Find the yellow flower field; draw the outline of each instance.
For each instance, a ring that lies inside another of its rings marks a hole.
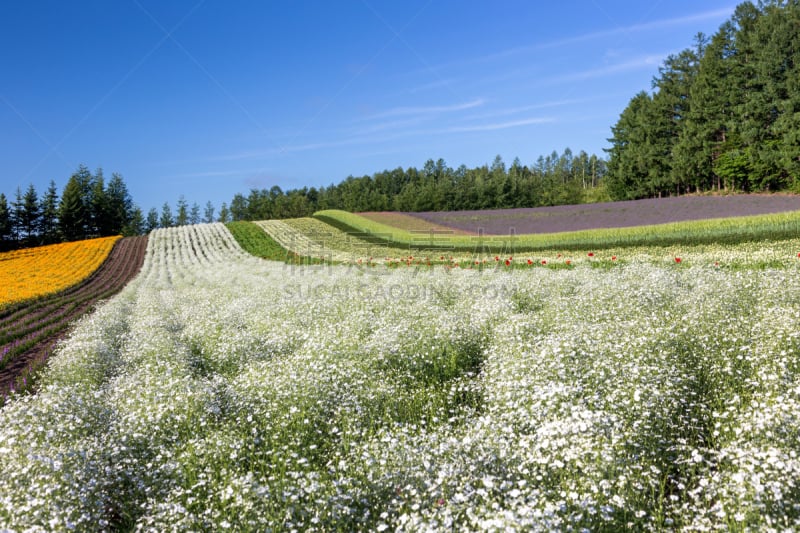
[[[0,308],[9,304],[61,291],[85,279],[99,267],[107,257],[114,245],[122,237],[114,236],[81,241],[64,243],[0,253]]]

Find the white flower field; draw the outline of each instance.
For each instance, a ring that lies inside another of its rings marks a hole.
[[[48,365],[37,394],[14,397],[0,410],[0,531],[118,531],[450,531],[783,530],[800,528],[800,267],[798,241],[726,248],[705,247],[682,263],[623,258],[611,268],[592,268],[588,261],[562,269],[358,268],[354,266],[294,266],[257,259],[242,250],[223,224],[212,224],[157,230],[150,235],[144,268],[122,292],[82,320]],[[772,264],[747,268],[746,257]]]

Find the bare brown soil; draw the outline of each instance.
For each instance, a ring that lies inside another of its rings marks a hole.
[[[480,232],[490,235],[507,235],[512,231],[518,234],[549,233],[604,228],[616,228],[696,220],[766,214],[800,210],[800,195],[779,194],[769,195],[742,195],[722,196],[689,196],[604,203],[557,206],[551,207],[469,211],[403,213],[431,223],[470,233]]]
[[[20,386],[18,381],[44,362],[58,342],[68,334],[72,323],[91,310],[99,300],[109,298],[121,290],[141,270],[147,245],[147,236],[124,238],[118,241],[103,264],[89,277],[81,283],[62,292],[5,309],[0,314],[0,335],[15,337],[0,346],[0,354],[5,348],[21,341],[32,345],[7,363],[0,371],[0,394]]]

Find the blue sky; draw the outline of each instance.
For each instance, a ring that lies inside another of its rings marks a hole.
[[[0,191],[8,196],[32,183],[41,195],[52,178],[61,190],[79,164],[122,174],[136,203],[145,211],[168,201],[173,206],[180,195],[203,206],[209,199],[217,206],[252,188],[319,186],[386,169],[423,165],[427,159],[443,158],[451,167],[490,164],[496,155],[530,165],[540,155],[569,148],[602,155],[612,126],[634,93],[648,88],[664,57],[690,46],[697,31],[712,35],[733,12],[736,3],[716,0],[605,1],[543,2],[538,1],[350,0],[335,1],[107,0],[33,1],[0,3]]]

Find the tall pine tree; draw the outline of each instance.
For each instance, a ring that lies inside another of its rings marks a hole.
[[[609,154],[608,173],[606,177],[606,187],[613,200],[626,200],[644,197],[647,193],[646,185],[649,174],[649,156],[647,149],[649,130],[648,121],[653,114],[652,110],[653,102],[648,92],[642,91],[632,98],[628,105],[623,111],[616,125],[612,126],[612,137],[608,140],[611,144],[611,148],[607,150]]]
[[[24,239],[24,243],[28,246],[32,246],[38,243],[40,216],[39,201],[37,193],[33,184],[30,184],[24,195],[22,208],[20,225]]]
[[[145,223],[144,229],[144,233],[148,234],[159,227],[159,219],[157,210],[155,208],[151,208],[148,212]]]
[[[60,203],[59,212],[59,224],[60,232],[67,241],[71,241],[83,239],[87,237],[88,215],[88,209],[84,202],[85,194],[84,177],[76,173],[69,180],[63,191]]]
[[[5,250],[11,247],[11,218],[7,199],[3,193],[0,193],[0,250]]]
[[[59,238],[58,225],[58,204],[59,200],[58,193],[55,182],[51,180],[50,184],[44,196],[41,200],[41,220],[40,225],[41,239],[44,244],[50,244],[58,242]]]
[[[107,218],[106,228],[108,232],[107,235],[114,235],[122,233],[124,228],[130,223],[133,216],[133,201],[129,193],[125,182],[120,174],[114,173],[108,183],[105,193],[106,198]],[[141,210],[139,214],[141,217]]]

